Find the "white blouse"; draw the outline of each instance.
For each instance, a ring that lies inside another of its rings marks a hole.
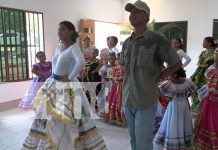
[[[182,62],[183,64],[182,68],[183,67],[184,68],[190,63],[191,59],[182,49],[179,49],[177,52],[177,53],[179,56],[181,60],[182,61],[183,61],[183,57],[185,60],[184,64],[183,62]]]
[[[53,57],[52,62],[52,72],[55,74],[60,76],[67,75],[69,80],[73,81],[80,72],[84,66],[85,64],[85,60],[82,54],[80,47],[75,43],[63,50],[63,44],[59,45],[56,49],[56,51]]]
[[[109,49],[109,53],[113,53],[118,54],[119,52],[119,51],[116,47],[112,47],[114,48]]]

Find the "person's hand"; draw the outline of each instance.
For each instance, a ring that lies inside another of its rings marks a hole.
[[[103,73],[102,71],[102,76],[107,77],[107,72],[105,70]]]
[[[82,81],[83,80],[88,76],[88,72],[87,72],[84,70],[83,69],[80,73],[79,77]]]
[[[162,77],[163,79],[164,75],[162,71],[156,81],[157,82],[159,82],[161,79]]]
[[[96,70],[94,70],[90,73],[92,74],[96,73]]]
[[[193,78],[195,79],[194,83],[197,84],[199,82],[199,78],[200,77],[196,76]]]
[[[171,97],[165,96],[165,98],[167,101],[171,101],[173,99]]]
[[[72,81],[68,79],[68,75],[63,75],[65,76],[61,76],[59,80],[60,81],[65,82],[69,82]]]
[[[84,77],[87,77],[88,75],[88,71],[86,69],[83,74],[84,74]]]

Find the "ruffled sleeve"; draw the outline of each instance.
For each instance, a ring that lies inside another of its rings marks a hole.
[[[206,69],[204,76],[205,74],[205,76],[207,80],[209,73],[210,75],[211,70],[214,69],[214,65],[210,65],[212,66],[209,66],[207,70]]]
[[[171,81],[169,80],[165,80],[167,81],[162,82],[162,84],[160,84],[159,89],[160,93],[165,96],[173,98],[173,90],[171,84],[170,85]]]
[[[195,91],[197,88],[197,87],[190,79],[186,79],[184,83],[182,84],[177,84],[173,83],[169,80],[168,80],[164,82],[159,86],[160,90],[161,93],[165,96],[173,98],[174,97],[183,97],[187,98],[191,96]]]
[[[189,97],[196,91],[197,87],[194,82],[193,83],[190,79],[186,79],[185,85],[184,89],[185,87],[184,91],[184,95],[185,93],[187,97]]]
[[[37,72],[39,69],[39,65],[37,63],[32,65],[32,69],[35,69]]]

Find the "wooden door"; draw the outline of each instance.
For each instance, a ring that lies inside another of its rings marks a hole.
[[[90,40],[90,46],[93,45],[95,45],[95,21],[90,19],[81,19],[80,22],[80,33],[82,34],[80,39],[79,42],[81,49],[82,49],[86,48],[86,45],[84,39],[88,37]]]

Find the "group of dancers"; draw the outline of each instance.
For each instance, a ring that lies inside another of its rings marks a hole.
[[[119,52],[116,47],[118,41],[117,37],[113,36],[107,38],[108,47],[99,52],[97,48],[88,44],[84,50],[80,50],[75,41],[77,34],[69,36],[69,31],[76,33],[74,26],[68,22],[61,22],[59,26],[59,37],[62,42],[57,48],[52,63],[46,60],[45,53],[40,51],[35,55],[39,62],[33,65],[32,72],[36,75],[27,93],[20,101],[19,107],[23,109],[34,109],[38,118],[34,121],[29,134],[24,143],[24,149],[40,148],[77,149],[106,149],[104,142],[97,130],[94,123],[90,118],[90,113],[93,109],[88,102],[89,101],[93,107],[97,115],[104,121],[122,126],[126,126],[126,121],[122,107],[122,84],[125,71],[123,66],[119,64]],[[189,149],[194,143],[195,149],[209,150],[218,149],[218,112],[218,49],[216,49],[213,37],[205,37],[203,43],[204,51],[199,55],[198,67],[190,79],[186,78],[185,67],[190,63],[191,59],[182,49],[182,41],[178,38],[172,39],[171,44],[176,51],[183,62],[183,66],[173,74],[158,81],[159,85],[159,92],[157,96],[158,103],[158,107],[154,121],[155,126],[154,133],[155,137],[153,141],[154,145],[158,145],[162,149]],[[74,119],[75,115],[73,106],[76,99],[76,95],[82,95],[82,104],[83,112],[80,119]],[[88,83],[90,87],[92,82],[97,83],[94,90],[84,89],[83,84]],[[191,108],[188,100],[189,96],[193,101]],[[192,122],[192,117],[197,118],[193,126]],[[58,91],[63,91],[61,96],[56,93]],[[77,84],[78,79],[82,84]],[[90,42],[90,38],[85,40]],[[205,92],[202,95],[201,91]],[[71,143],[70,145],[65,143]]]
[[[154,133],[155,137],[153,141],[154,145],[154,149],[192,149],[193,147],[197,150],[213,150],[218,149],[218,123],[216,118],[218,118],[218,106],[218,96],[218,48],[216,48],[215,41],[212,37],[205,37],[203,41],[203,48],[207,49],[200,54],[197,68],[193,75],[188,79],[185,72],[184,67],[188,65],[188,63],[183,63],[183,68],[179,69],[169,77],[159,80],[158,107],[155,119],[155,128]],[[192,97],[193,104],[191,106],[191,110],[188,100],[189,97]],[[190,61],[189,57],[185,56],[187,62],[191,62]],[[172,47],[176,50],[174,43],[172,41]],[[194,125],[192,119],[195,118]],[[182,54],[177,51],[179,56]],[[178,39],[178,43],[180,43]]]

